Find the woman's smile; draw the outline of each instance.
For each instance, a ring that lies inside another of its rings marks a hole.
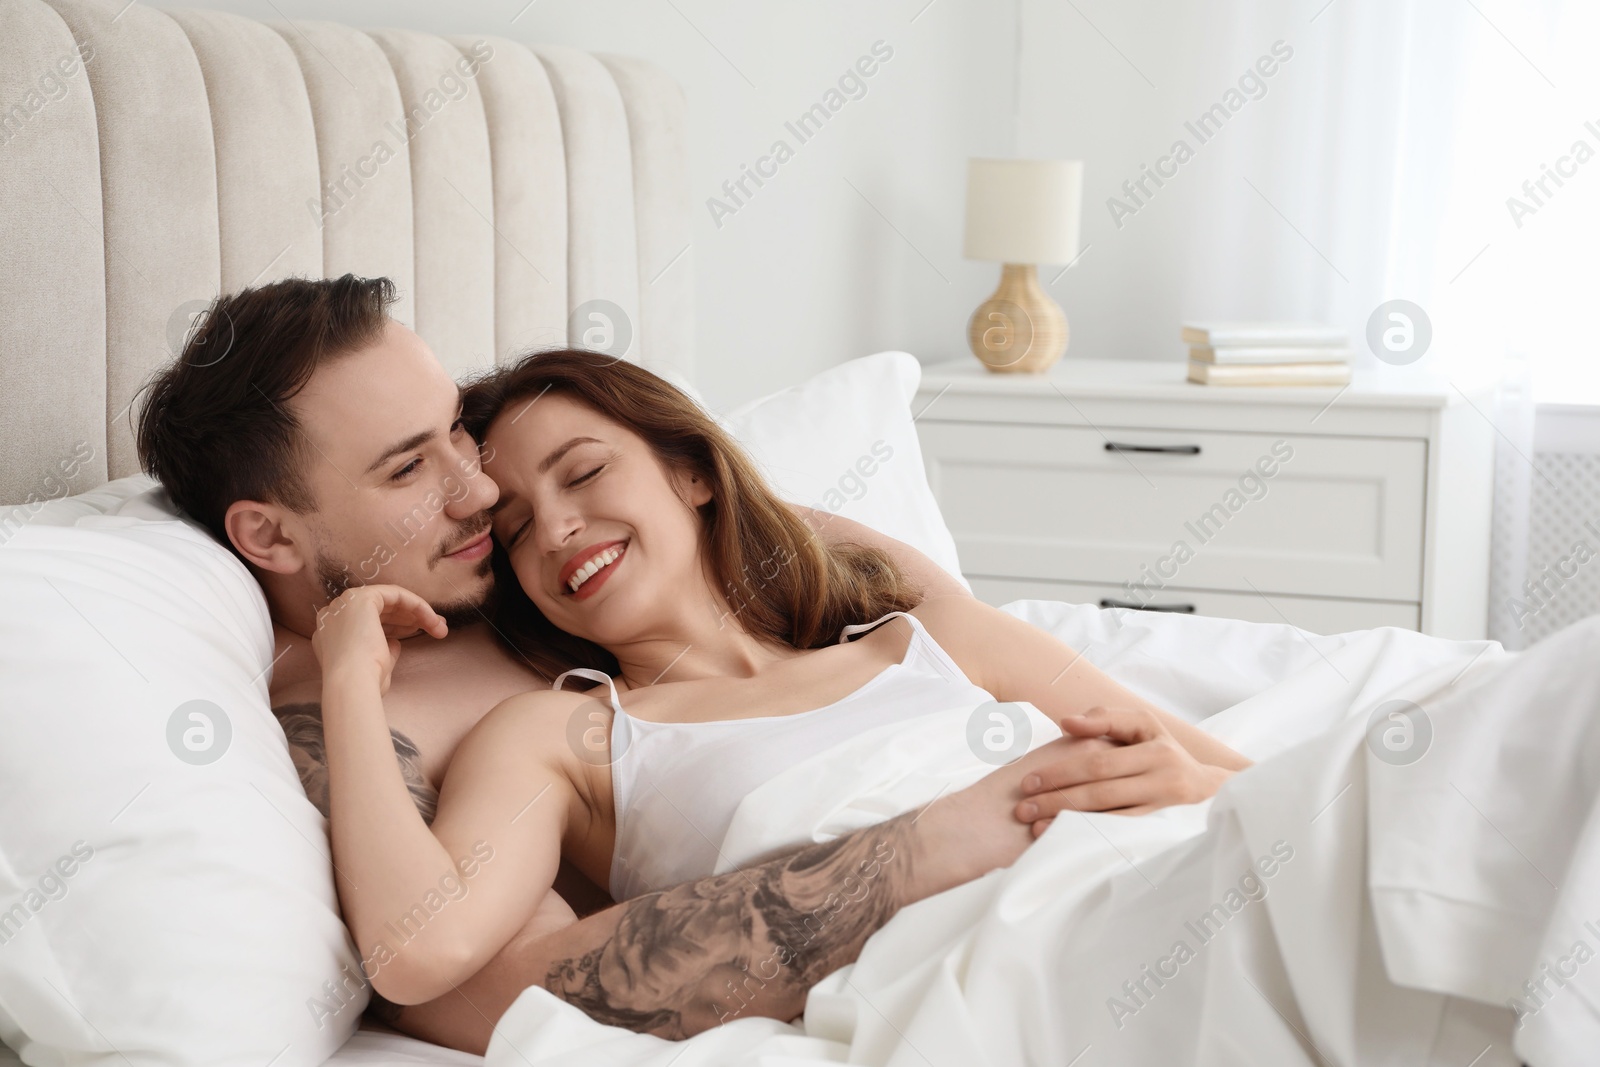
[[[560,578],[563,594],[577,600],[585,600],[595,595],[603,584],[612,576],[620,565],[629,543],[625,540],[612,540],[591,545],[575,553],[561,569]]]

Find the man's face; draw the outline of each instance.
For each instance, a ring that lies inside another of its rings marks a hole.
[[[352,585],[385,583],[403,586],[421,596],[453,624],[473,619],[492,587],[488,506],[497,499],[497,486],[481,472],[476,444],[459,424],[460,390],[417,334],[392,320],[375,344],[321,366],[289,405],[307,437],[305,480],[317,505],[315,512],[303,517],[316,577],[329,597]]]

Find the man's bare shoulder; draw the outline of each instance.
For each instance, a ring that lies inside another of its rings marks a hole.
[[[270,687],[273,703],[280,703],[290,698],[288,694],[320,685],[321,670],[309,640],[273,621],[274,649],[270,677]]]
[[[425,691],[440,689],[460,694],[465,702],[477,702],[479,692],[493,692],[493,698],[479,705],[483,710],[513,694],[548,685],[532,664],[505,646],[486,622],[460,627],[441,640],[423,634],[402,641],[402,654],[391,682],[389,697],[404,699],[414,690]],[[273,704],[293,699],[292,694],[319,690],[322,675],[310,639],[274,624],[275,647],[271,678]]]

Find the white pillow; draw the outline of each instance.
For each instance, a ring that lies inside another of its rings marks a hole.
[[[955,542],[943,519],[927,480],[910,406],[922,376],[920,363],[908,353],[892,351],[856,359],[822,372],[805,383],[743,405],[723,416],[723,423],[748,450],[781,495],[792,502],[853,519],[918,549],[963,583]]]
[[[324,820],[305,797],[266,696],[274,640],[264,598],[246,568],[201,529],[175,517],[164,495],[142,478],[122,480],[80,497],[0,512],[0,673],[5,682],[0,711],[0,1005],[0,1036],[30,1064],[309,1067],[331,1056],[355,1029],[368,997],[356,955],[337,911]]]

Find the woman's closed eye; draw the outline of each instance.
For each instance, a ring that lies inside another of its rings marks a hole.
[[[579,476],[568,483],[568,488],[573,488],[586,483],[592,479],[605,469],[606,464],[602,464]]]
[[[572,489],[580,487],[589,483],[607,468],[607,464],[602,463],[584,473],[577,476],[566,483],[566,488]],[[517,545],[526,533],[532,528],[533,519],[531,514],[509,532],[507,539],[505,543],[508,548]]]

